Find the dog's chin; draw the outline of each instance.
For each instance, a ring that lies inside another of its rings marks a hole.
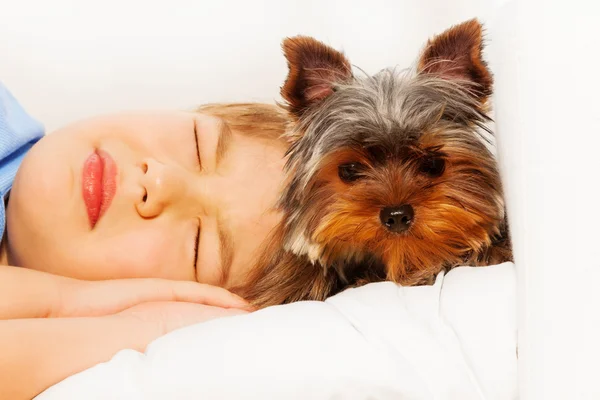
[[[447,266],[451,264],[457,264],[461,261],[461,256],[469,250],[455,251],[449,250],[443,243],[438,243],[430,242],[407,235],[403,240],[391,240],[386,243],[381,243],[381,247],[386,248],[380,255],[386,265],[387,278],[403,285],[415,285],[432,283],[432,279]]]
[[[309,257],[313,263],[318,263],[327,268],[332,267],[338,269],[338,273],[342,276],[357,265],[384,265],[384,278],[405,285],[431,284],[438,273],[450,266],[468,263],[473,254],[479,253],[489,246],[494,232],[490,232],[480,226],[474,224],[466,229],[456,230],[446,230],[437,234],[425,233],[428,229],[418,225],[412,226],[408,231],[400,233],[391,233],[382,226],[368,228],[369,234],[358,235],[341,229],[335,234],[325,236],[316,234],[307,236],[312,238],[305,248],[314,250]],[[329,234],[332,230],[322,229],[321,233],[326,230]],[[465,235],[466,230],[471,235]]]

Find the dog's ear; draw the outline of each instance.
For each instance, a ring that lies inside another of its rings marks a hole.
[[[469,88],[480,101],[484,102],[492,91],[493,78],[482,56],[483,45],[482,26],[476,19],[472,19],[449,29],[443,33],[429,40],[421,55],[418,65],[418,72],[434,74],[446,79],[465,82],[469,84]]]
[[[281,89],[281,94],[287,103],[289,111],[299,117],[307,108],[321,101],[333,93],[335,84],[346,81],[352,77],[351,65],[342,53],[310,37],[301,36],[284,39],[282,46],[283,51],[288,63],[289,72],[285,82]]]

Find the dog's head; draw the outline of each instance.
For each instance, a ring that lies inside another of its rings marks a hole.
[[[486,114],[488,98],[492,91],[492,76],[482,58],[482,28],[475,19],[447,30],[427,43],[413,71],[384,70],[373,76],[354,76],[349,62],[343,54],[309,37],[288,38],[282,43],[290,73],[281,91],[287,108],[297,123],[288,136],[291,142],[287,167],[290,181],[279,203],[286,212],[284,245],[287,250],[328,267],[375,259],[386,265],[388,279],[407,284],[421,283],[449,264],[458,264],[469,254],[489,246],[504,218],[504,206],[501,185],[495,159],[482,139],[481,133],[489,119]]]

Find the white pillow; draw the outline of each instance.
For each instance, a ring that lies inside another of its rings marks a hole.
[[[69,378],[38,396],[38,400],[71,399],[331,399],[516,399],[516,328],[515,275],[513,263],[505,263],[497,266],[482,268],[461,267],[437,278],[435,285],[427,287],[401,287],[389,282],[377,283],[346,291],[323,302],[304,302],[268,308],[248,315],[215,320],[176,331],[153,342],[144,354],[131,350],[122,351],[111,360]]]

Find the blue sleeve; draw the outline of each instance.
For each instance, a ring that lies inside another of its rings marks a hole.
[[[4,198],[11,188],[18,168],[23,158],[27,152],[44,134],[44,129],[41,124],[26,113],[26,112],[4,85],[0,81],[0,200],[0,237],[4,235],[5,221],[5,217]]]

